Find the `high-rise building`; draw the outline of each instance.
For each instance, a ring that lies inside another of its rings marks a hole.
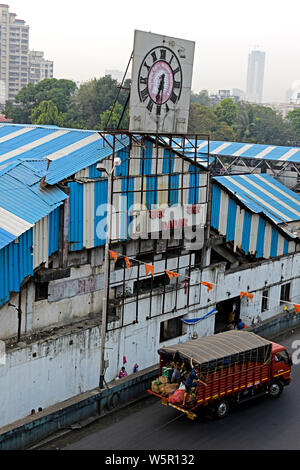
[[[0,107],[3,108],[7,100],[13,100],[22,87],[28,85],[30,78],[30,70],[29,66],[30,62],[29,55],[29,27],[24,20],[17,19],[16,14],[9,11],[9,5],[5,4],[0,4]],[[51,75],[51,64],[43,58],[43,53],[33,53],[31,55],[34,70],[37,61],[40,60],[40,71],[39,71],[41,79],[46,78],[44,75],[49,74],[50,79],[53,76],[53,62],[52,65],[52,76]],[[34,54],[42,54],[42,58],[38,57]],[[41,64],[44,59],[44,65]]]
[[[248,60],[248,70],[247,79],[246,96],[248,101],[256,103],[262,103],[263,87],[264,80],[265,58],[265,52],[257,50],[253,50],[249,55]]]
[[[10,100],[14,98],[20,89],[28,84],[28,62],[29,40],[29,26],[22,20],[16,18],[16,14],[9,12],[9,6],[5,4],[0,4],[0,79],[1,83],[0,88],[0,104],[4,105],[6,100]]]
[[[45,59],[44,56],[44,52],[40,51],[29,51],[29,83],[36,84],[40,81],[49,78],[53,78],[53,62]]]

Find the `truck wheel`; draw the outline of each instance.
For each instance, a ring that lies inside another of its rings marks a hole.
[[[283,386],[282,382],[277,380],[273,380],[270,385],[269,392],[270,399],[271,398],[277,398],[282,394],[283,390]]]
[[[215,414],[216,418],[221,419],[225,418],[228,415],[230,407],[229,404],[230,403],[226,400],[220,400],[217,404],[215,408]]]

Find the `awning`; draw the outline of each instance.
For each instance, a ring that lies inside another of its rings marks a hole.
[[[198,364],[203,372],[217,369],[231,365],[235,363],[254,362],[266,363],[270,360],[272,352],[272,343],[269,341],[251,332],[233,330],[226,332],[201,338],[172,346],[164,347],[158,351],[162,358],[173,359],[175,352],[181,359],[190,361],[192,357],[194,362]]]

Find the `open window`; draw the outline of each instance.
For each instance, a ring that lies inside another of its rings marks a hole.
[[[35,301],[39,301],[48,299],[48,290],[49,282],[36,282],[35,285]]]
[[[163,342],[183,335],[183,324],[182,317],[178,317],[160,323],[160,342]]]

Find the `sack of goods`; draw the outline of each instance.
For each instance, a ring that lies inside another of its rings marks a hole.
[[[156,380],[152,381],[151,389],[153,393],[160,394],[160,390],[161,384],[157,378]]]
[[[177,384],[167,384],[165,385],[161,385],[160,390],[160,394],[165,397],[169,397],[176,389],[177,391]]]
[[[158,379],[161,384],[165,384],[164,385],[169,383],[168,377],[166,376],[160,376],[162,377],[158,377],[160,378]]]
[[[151,389],[154,393],[161,394],[161,390],[162,386],[164,386],[168,384],[168,379],[166,376],[162,376],[152,382]]]
[[[177,390],[170,396],[171,397],[167,400],[171,403],[175,405],[181,405],[183,402],[185,391],[183,390]]]

